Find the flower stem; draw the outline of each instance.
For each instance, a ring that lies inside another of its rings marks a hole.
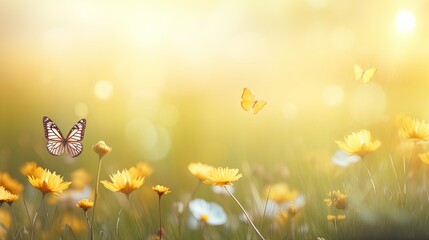
[[[91,234],[92,228],[91,224],[88,217],[87,211],[85,209],[84,214],[84,216],[86,220],[88,226],[89,234]]]
[[[97,173],[95,189],[94,199],[94,203],[92,215],[91,222],[91,230],[90,239],[93,240],[94,238],[94,222],[96,210],[98,194],[99,188],[100,174],[103,157],[99,157],[99,161],[97,169]]]
[[[260,238],[260,239],[265,240],[265,238],[264,238],[256,227],[251,220],[249,216],[245,210],[240,203],[235,197],[229,190],[225,185],[224,187],[225,189],[235,201],[239,206],[245,215],[245,216],[253,228]]]
[[[162,238],[162,226],[161,211],[161,196],[159,196],[159,202],[158,200],[159,204],[159,221],[160,225],[159,232],[159,239],[161,240]]]

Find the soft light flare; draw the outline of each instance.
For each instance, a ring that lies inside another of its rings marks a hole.
[[[411,11],[403,9],[402,9],[398,11],[395,18],[395,22],[397,30],[402,33],[408,33],[413,32],[413,31],[415,27],[415,17]]]

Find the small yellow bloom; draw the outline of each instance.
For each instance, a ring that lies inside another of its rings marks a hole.
[[[344,194],[343,194],[338,190],[336,191],[332,191],[328,193],[329,198],[324,200],[327,205],[330,206],[334,206],[338,209],[342,209],[343,210],[347,208],[348,204],[348,196]]]
[[[41,176],[39,177],[38,177],[31,175],[28,176],[28,180],[35,188],[40,190],[43,194],[49,193],[51,192],[57,195],[68,188],[71,183],[72,182],[64,182],[62,176],[56,174],[56,172],[51,173],[48,169],[44,169]]]
[[[114,192],[121,192],[127,195],[127,196],[133,191],[139,188],[144,182],[144,178],[134,176],[126,169],[125,168],[122,172],[118,171],[110,176],[110,178],[112,182],[105,181],[101,181],[102,184],[108,189]]]
[[[86,211],[91,208],[93,207],[94,203],[94,202],[88,199],[83,199],[77,202],[76,206],[84,210],[85,211]]]
[[[422,162],[428,165],[429,165],[429,152],[424,153],[420,154],[419,153],[419,158],[420,158]]]
[[[352,134],[345,137],[345,141],[336,141],[337,145],[338,143],[339,148],[345,151],[350,155],[358,155],[362,158],[366,156],[367,154],[376,150],[381,146],[381,142],[378,140],[372,141],[371,134],[368,130],[362,130],[359,132],[353,132]]]
[[[5,202],[11,204],[9,203],[13,203],[16,199],[17,200],[19,196],[11,193],[8,191],[2,186],[0,186],[0,205]]]
[[[288,216],[292,218],[297,214],[298,210],[296,206],[292,204],[292,205],[289,206],[287,210],[288,212]]]
[[[335,223],[340,221],[345,220],[346,216],[344,215],[328,215],[327,218],[328,221]]]
[[[285,183],[278,183],[273,185],[265,187],[265,195],[267,198],[272,200],[279,204],[293,200],[298,197],[299,193],[299,192],[295,190],[291,190],[287,184]]]
[[[31,175],[33,175],[37,177],[40,177],[43,171],[43,168],[39,167],[35,162],[26,162],[25,164],[21,166],[20,170],[22,174],[26,176]]]
[[[89,185],[91,181],[91,177],[90,175],[85,169],[81,168],[76,170],[75,170],[71,173],[72,185],[73,188],[78,190],[82,190],[84,187]]]
[[[2,186],[8,191],[13,194],[18,195],[20,194],[24,187],[23,186],[23,185],[16,180],[11,177],[7,172],[0,172],[0,186]]]
[[[416,119],[412,119],[408,117],[406,117],[401,120],[400,125],[399,133],[402,138],[406,140],[409,140],[414,142],[425,141],[429,140],[429,124],[425,123],[425,121],[420,121]]]
[[[112,149],[108,146],[106,144],[104,141],[99,141],[97,144],[93,145],[93,151],[98,154],[100,159],[107,154],[111,152]]]
[[[188,170],[195,176],[202,181],[204,181],[207,179],[207,175],[210,170],[214,168],[213,167],[206,164],[200,163],[190,163],[188,166]]]
[[[8,230],[11,227],[12,223],[12,217],[10,211],[4,208],[0,208],[0,239],[9,239],[7,238],[10,233]]]
[[[136,166],[130,168],[129,170],[130,174],[134,175],[136,177],[140,177],[145,178],[151,175],[153,171],[153,168],[147,164],[142,162],[140,162],[136,164]]]
[[[84,220],[80,215],[73,214],[73,213],[69,211],[65,211],[60,217],[60,222],[59,222],[62,232],[65,227],[66,229],[66,225],[72,229],[74,233],[79,233],[85,230],[87,225]]]
[[[152,187],[153,192],[154,191],[157,192],[160,197],[165,194],[167,194],[171,192],[170,190],[169,192],[169,188],[164,186],[158,185],[154,187]]]
[[[218,186],[232,185],[232,182],[236,181],[243,176],[242,175],[241,172],[239,175],[239,169],[233,169],[218,167],[219,168],[214,168],[209,171],[206,176],[208,178],[203,182],[206,184],[210,184]]]

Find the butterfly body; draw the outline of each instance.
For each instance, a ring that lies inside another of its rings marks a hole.
[[[246,111],[248,111],[251,109],[253,109],[253,113],[255,114],[259,112],[266,104],[266,101],[262,100],[256,100],[254,96],[250,91],[248,88],[244,88],[243,91],[241,98],[242,98],[241,104],[242,108]]]
[[[377,70],[377,68],[370,68],[365,70],[360,67],[359,65],[355,64],[354,67],[355,80],[362,80],[363,83],[369,83],[374,77]]]
[[[45,136],[47,140],[47,148],[48,152],[55,156],[65,153],[69,154],[72,158],[79,156],[83,150],[83,146],[81,142],[84,136],[86,125],[86,120],[84,119],[79,120],[71,129],[66,138],[65,138],[56,124],[48,117],[44,116],[43,119],[43,124]]]

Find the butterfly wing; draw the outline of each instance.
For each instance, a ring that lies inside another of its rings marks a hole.
[[[245,88],[244,89],[241,97],[242,99],[241,104],[242,108],[246,111],[249,111],[255,104],[255,99],[253,95],[252,94],[249,89]]]
[[[363,83],[369,83],[373,78],[374,77],[377,70],[377,68],[371,68],[366,70],[365,70],[363,74],[362,75],[362,79]]]
[[[362,77],[364,73],[364,71],[359,65],[355,64],[354,67],[354,72],[355,78],[356,80],[360,80]]]
[[[68,134],[66,139],[65,150],[65,151],[73,157],[76,157],[81,154],[82,150],[83,150],[83,146],[81,142],[83,140],[86,127],[86,121],[85,119],[81,119],[74,125]]]
[[[260,100],[256,101],[256,102],[253,108],[253,113],[255,114],[259,112],[266,104],[267,102],[263,100]]]
[[[47,145],[47,151],[53,155],[57,156],[64,152],[65,149],[63,144],[64,140],[64,138],[60,130],[54,122],[49,118],[45,116],[43,118],[43,125],[45,134],[45,138],[48,140]]]

